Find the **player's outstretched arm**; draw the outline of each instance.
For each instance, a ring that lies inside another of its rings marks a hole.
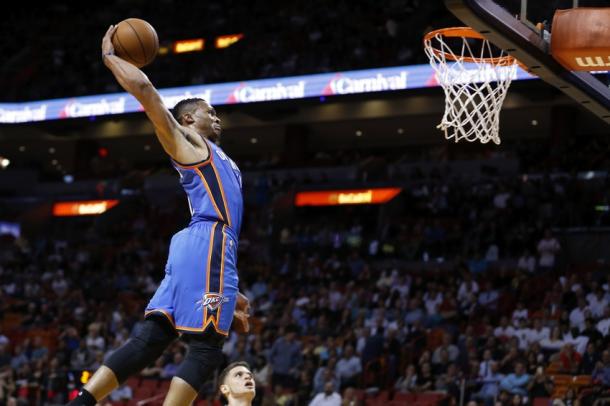
[[[111,25],[102,39],[102,56],[104,64],[109,68],[120,85],[137,99],[144,108],[146,114],[153,124],[158,138],[164,149],[173,159],[179,162],[197,162],[208,158],[202,155],[202,151],[198,150],[188,141],[191,131],[178,123],[164,104],[162,98],[149,79],[140,69],[115,55],[112,37],[118,26]]]

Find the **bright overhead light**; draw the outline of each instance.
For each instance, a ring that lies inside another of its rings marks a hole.
[[[398,134],[402,134],[404,133],[404,129],[402,128],[398,128],[397,131]]]
[[[363,135],[361,134],[363,134],[361,130],[356,130],[355,135],[359,137]]]
[[[4,169],[10,165],[10,160],[8,158],[0,157],[0,168]]]
[[[250,139],[250,141],[252,144],[256,144],[258,141],[258,139],[254,137]]]

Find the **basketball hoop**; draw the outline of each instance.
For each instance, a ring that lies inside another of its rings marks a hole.
[[[445,132],[446,139],[473,141],[479,140],[482,144],[491,141],[499,145],[501,141],[499,135],[499,114],[508,89],[512,80],[516,76],[517,60],[502,50],[496,48],[480,34],[469,27],[442,28],[431,32],[424,37],[424,46],[439,83],[445,91],[445,111],[441,122],[437,127]]]

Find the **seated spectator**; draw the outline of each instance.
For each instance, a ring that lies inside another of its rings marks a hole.
[[[562,349],[559,354],[560,368],[562,373],[570,374],[574,375],[578,373],[580,365],[582,358],[580,354],[576,352],[572,343],[566,343]]]
[[[270,366],[266,359],[263,355],[259,355],[256,359],[252,366],[252,370],[255,381],[257,385],[263,388],[270,384],[270,379],[271,375]]]
[[[553,389],[553,383],[551,379],[544,372],[543,367],[538,367],[534,376],[529,382],[527,386],[528,394],[531,399],[539,397],[548,397],[552,395]]]
[[[561,399],[554,399],[552,405],[553,406],[578,406],[581,404],[580,403],[577,398],[576,389],[573,387],[569,387],[566,392]]]
[[[348,386],[355,386],[362,370],[362,366],[360,358],[356,355],[355,355],[353,346],[347,345],[343,354],[337,363],[335,371],[337,377],[340,381],[340,386],[342,389]]]
[[[519,258],[517,264],[517,269],[530,273],[533,273],[536,269],[536,259],[529,249],[526,249],[523,253]]]
[[[278,384],[292,389],[295,385],[295,375],[301,363],[301,354],[300,343],[296,341],[297,328],[294,326],[288,326],[285,331],[283,336],[277,338],[273,344],[269,353],[269,362],[271,366],[272,374],[272,383],[274,386]]]
[[[334,392],[340,389],[340,382],[335,373],[336,369],[336,358],[332,357],[327,361],[322,361],[322,364],[318,368],[315,373],[313,381],[313,393],[315,394],[323,392],[325,387],[328,383],[332,383]]]
[[[577,300],[577,307],[572,310],[569,315],[570,327],[577,328],[579,332],[585,330],[585,319],[591,316],[591,312],[584,298],[580,296]]]
[[[518,322],[518,326],[515,330],[514,338],[518,339],[518,346],[521,351],[527,350],[528,345],[531,334],[531,330],[528,325],[529,319],[520,318],[517,322]]]
[[[144,368],[140,373],[141,376],[148,378],[161,378],[161,376],[163,372],[163,367],[164,361],[163,356],[162,356],[157,359],[153,365],[150,365]]]
[[[550,270],[554,269],[556,256],[560,250],[560,245],[556,238],[552,234],[551,229],[546,229],[544,236],[538,243],[537,248],[539,255],[539,265],[540,269],[544,271]]]
[[[295,396],[298,403],[296,404],[307,404],[313,396],[313,383],[311,375],[308,370],[302,370],[299,378],[297,392],[296,390]],[[261,383],[260,387],[264,390],[265,386],[264,387]],[[258,380],[257,382],[257,388],[259,388]]]
[[[495,362],[492,358],[492,353],[491,349],[485,349],[483,353],[483,358],[479,365],[478,372],[478,379],[485,379],[492,375],[492,364],[495,364]]]
[[[126,384],[122,384],[112,392],[109,396],[110,400],[114,402],[122,402],[130,400],[133,396],[133,392],[131,388],[127,385]]]
[[[446,351],[448,361],[452,362],[456,361],[459,355],[459,350],[457,346],[452,343],[452,336],[448,333],[444,333],[442,341],[443,339],[442,345],[435,349],[431,360],[433,364],[440,364],[442,361],[442,355],[443,351]]]
[[[46,358],[49,352],[48,348],[45,346],[42,340],[42,337],[38,336],[35,336],[33,342],[33,348],[31,354],[31,361],[35,361]]]
[[[593,342],[589,342],[585,352],[582,356],[582,361],[581,359],[579,374],[584,375],[591,375],[596,365],[600,359],[599,353],[596,350],[595,346]]]
[[[181,352],[178,351],[173,354],[172,360],[165,365],[161,373],[161,379],[169,379],[173,377],[176,373],[179,367],[183,360],[183,356]]]
[[[527,385],[530,380],[530,376],[525,373],[525,367],[522,361],[516,361],[514,368],[514,373],[509,374],[503,378],[500,384],[501,388],[507,391],[512,395],[517,394],[517,395],[526,396],[527,394]]]
[[[513,326],[517,327],[517,328],[521,326],[521,320],[526,320],[527,322],[528,316],[528,309],[524,307],[524,302],[520,301],[516,303],[516,307],[512,314],[512,322]]]
[[[29,359],[27,355],[24,347],[20,345],[16,345],[14,349],[14,354],[10,361],[10,365],[13,370],[17,370],[24,364],[29,362]]]
[[[419,392],[423,392],[428,391],[433,389],[434,383],[434,377],[432,373],[432,369],[429,362],[424,362],[421,366],[421,371],[418,373],[416,381],[417,384],[415,389]]]
[[[589,317],[585,319],[585,327],[580,333],[581,337],[582,336],[588,337],[588,342],[592,342],[598,344],[603,340],[603,335],[599,332],[595,326],[594,318]]]
[[[604,336],[608,336],[610,333],[610,306],[607,306],[604,310],[604,315],[602,319],[598,321],[597,325],[596,326],[597,330]]]
[[[518,346],[518,341],[515,336],[507,345],[508,350],[506,351],[504,356],[500,362],[500,370],[504,373],[508,375],[515,368],[515,364],[523,356]]]
[[[573,344],[575,351],[579,353],[579,354],[583,354],[586,350],[586,346],[589,342],[589,338],[581,333],[578,328],[573,328],[568,331],[564,332],[563,337],[564,342],[569,342]]]
[[[604,350],[602,354],[602,360],[597,363],[595,368],[592,374],[592,380],[603,388],[610,389],[610,350]]]
[[[447,370],[448,366],[452,363],[449,358],[449,353],[447,349],[441,347],[440,350],[438,359],[432,363],[432,369],[434,374],[437,375],[444,374]]]
[[[548,327],[544,326],[542,320],[539,318],[534,318],[532,327],[526,334],[527,340],[527,344],[529,345],[535,342],[539,343],[550,336],[550,330]]]
[[[452,291],[448,291],[444,296],[443,301],[439,307],[439,314],[443,320],[443,324],[444,323],[456,322],[455,321],[458,315],[458,304]]]
[[[90,351],[94,353],[99,352],[103,352],[105,349],[105,341],[104,337],[100,335],[100,325],[97,323],[92,323],[88,329],[88,334],[85,339],[87,347]]]
[[[482,289],[478,296],[478,303],[483,309],[488,310],[495,311],[497,308],[499,298],[499,294],[497,290],[493,288],[492,283],[488,282],[484,285],[484,289]]]
[[[404,375],[401,375],[395,383],[394,388],[397,392],[404,392],[402,393],[414,392],[417,386],[417,376],[416,369],[414,364],[409,364],[405,370]]]
[[[556,351],[561,349],[565,344],[562,338],[561,331],[559,327],[555,326],[551,331],[550,337],[541,340],[540,345],[543,350],[552,351]]]
[[[601,287],[598,287],[595,291],[586,296],[586,300],[588,301],[588,307],[591,311],[591,316],[595,318],[600,318],[604,315],[604,311],[608,306],[608,299],[605,293]]]
[[[445,373],[441,374],[438,378],[435,384],[435,389],[442,392],[446,393],[455,401],[459,400],[460,394],[460,385],[461,377],[458,371],[456,364],[451,363],[447,368]]]
[[[324,391],[317,394],[312,400],[309,404],[309,406],[341,406],[342,399],[340,394],[335,391],[335,385],[331,382],[327,382],[324,386]]]
[[[528,399],[526,397],[520,394],[512,394],[512,396],[510,400],[510,406],[519,406],[528,404],[526,399]]]
[[[457,300],[461,302],[466,299],[469,295],[473,294],[476,295],[479,291],[479,286],[477,282],[473,278],[470,272],[464,272],[463,276],[464,280],[461,283],[459,287],[457,296]]]
[[[2,330],[2,326],[0,326],[0,347],[7,347],[10,341],[7,336],[3,334]]]
[[[81,340],[79,344],[79,348],[72,352],[70,361],[70,365],[71,369],[76,370],[83,370],[87,369],[89,365],[93,362],[94,358],[94,354],[90,351],[86,345],[85,340]]]
[[[498,363],[493,361],[489,363],[490,369],[485,375],[477,379],[477,383],[482,384],[478,392],[473,395],[474,399],[483,401],[484,406],[493,406],[494,399],[495,399],[499,396],[500,383],[504,377],[498,370]]]
[[[421,305],[421,301],[416,298],[412,298],[409,302],[409,306],[404,319],[406,324],[411,325],[416,322],[423,321],[425,313]]]
[[[513,326],[509,322],[508,317],[502,316],[500,320],[500,325],[494,329],[494,335],[500,339],[504,341],[508,340],[510,338],[515,335],[515,330]]]
[[[349,387],[344,390],[341,403],[341,406],[363,406],[363,402],[358,397],[356,392],[353,387]]]

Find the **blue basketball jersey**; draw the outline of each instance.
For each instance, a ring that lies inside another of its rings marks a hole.
[[[237,240],[240,231],[243,208],[242,185],[241,173],[236,164],[215,144],[206,140],[210,150],[210,156],[207,160],[197,164],[185,166],[172,161],[174,166],[180,174],[180,181],[187,195],[191,216],[191,225],[198,222],[219,222],[224,223]]]

